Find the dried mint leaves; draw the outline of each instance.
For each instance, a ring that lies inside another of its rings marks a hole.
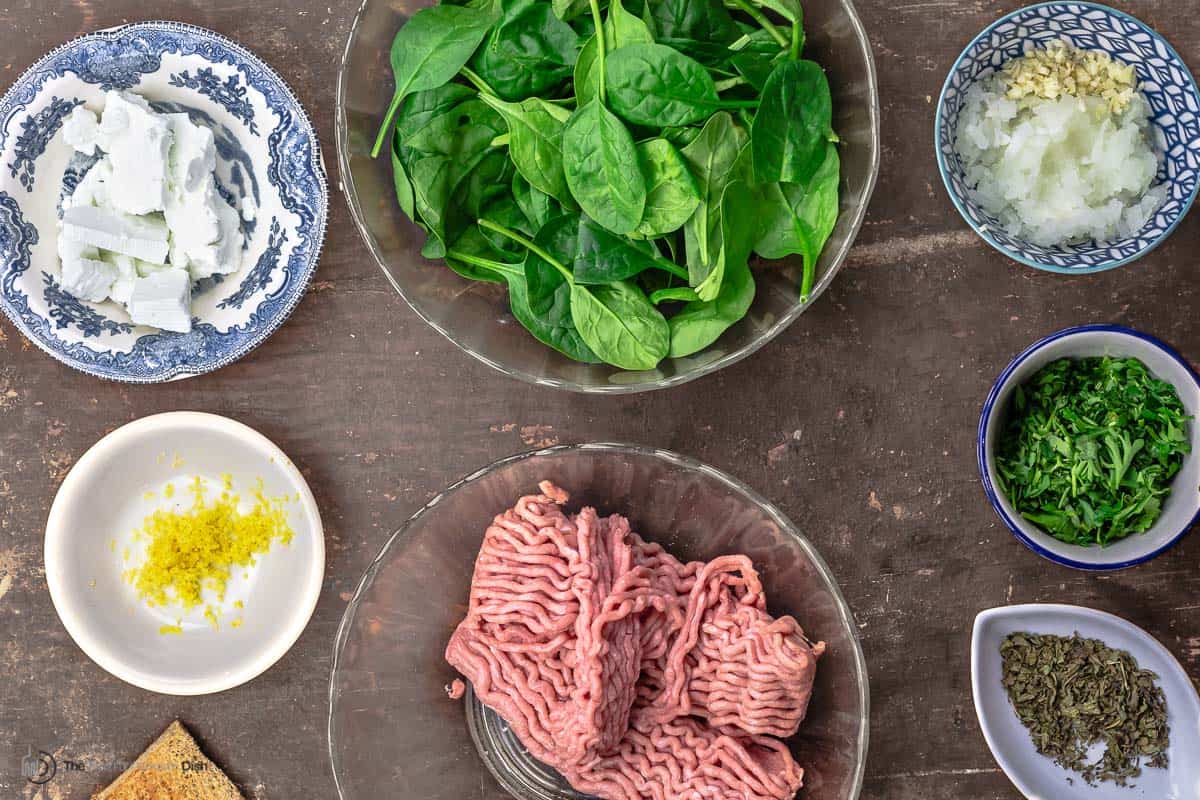
[[[1155,673],[1141,668],[1128,652],[1107,647],[1101,640],[1015,632],[1006,638],[1000,649],[1003,662],[1003,685],[1020,720],[1029,731],[1037,750],[1063,767],[1077,773],[1090,785],[1111,781],[1122,787],[1140,775],[1143,766],[1157,768],[1167,767],[1169,736],[1166,700]],[[1097,743],[1105,745],[1104,755],[1096,761],[1088,761],[1088,750]]]

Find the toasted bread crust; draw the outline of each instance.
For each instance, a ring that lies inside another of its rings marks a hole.
[[[223,772],[201,752],[196,742],[178,720],[171,724],[137,760],[109,786],[94,796],[92,800],[244,800],[243,796]]]

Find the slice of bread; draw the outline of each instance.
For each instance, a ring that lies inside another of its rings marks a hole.
[[[138,759],[107,788],[93,796],[93,800],[244,800],[243,796],[225,774],[203,754],[192,737],[179,721],[174,721]]]

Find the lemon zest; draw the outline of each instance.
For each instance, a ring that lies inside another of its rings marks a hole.
[[[162,605],[178,604],[189,610],[202,604],[203,589],[209,589],[222,601],[233,568],[254,565],[257,557],[267,553],[275,542],[287,545],[294,536],[282,498],[267,498],[260,485],[255,487],[251,507],[245,514],[239,511],[240,497],[231,492],[231,482],[223,480],[225,487],[215,500],[206,500],[204,479],[196,475],[187,488],[194,495],[191,508],[180,511],[157,510],[143,520],[142,531],[148,539],[144,563],[132,570],[131,581],[139,596],[147,602]]]

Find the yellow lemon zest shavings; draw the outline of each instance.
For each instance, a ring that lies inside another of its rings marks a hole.
[[[178,625],[162,625],[159,629],[159,635],[165,635],[170,634],[177,635],[182,634],[183,631],[182,626],[177,624]]]
[[[232,628],[236,629],[241,627],[243,623],[243,619],[239,617],[232,620],[230,624]]]
[[[288,522],[283,498],[267,498],[260,484],[252,491],[253,503],[248,513],[239,512],[240,497],[231,491],[231,481],[223,481],[226,486],[215,500],[206,500],[204,480],[197,475],[188,486],[194,498],[191,508],[180,512],[159,510],[144,519],[142,531],[149,540],[144,563],[131,571],[130,579],[139,596],[149,603],[162,605],[179,604],[188,610],[202,604],[202,591],[209,588],[221,602],[233,568],[254,564],[256,556],[267,553],[275,542],[287,545],[295,535]],[[210,607],[205,614],[215,626],[215,615]]]

